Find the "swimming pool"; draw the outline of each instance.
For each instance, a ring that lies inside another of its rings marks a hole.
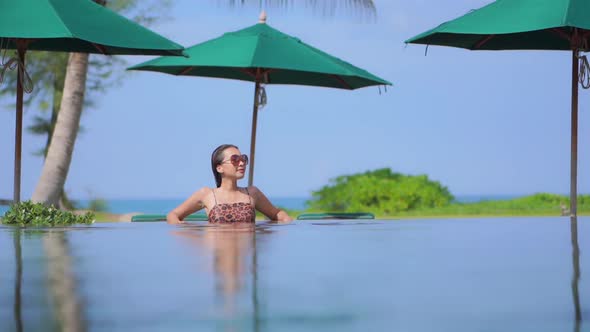
[[[60,331],[65,325],[77,330],[101,331],[465,331],[588,331],[589,305],[590,283],[587,276],[590,260],[585,257],[589,249],[590,218],[580,218],[573,229],[568,218],[539,218],[535,217],[385,221],[306,221],[285,225],[257,224],[256,229],[228,229],[199,224],[174,226],[163,223],[107,223],[61,229],[34,229],[18,230],[5,226],[0,227],[0,331]]]

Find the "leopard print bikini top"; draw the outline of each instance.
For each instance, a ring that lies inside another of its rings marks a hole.
[[[254,223],[256,214],[254,206],[252,204],[252,200],[246,187],[247,194],[249,198],[249,202],[225,203],[217,203],[214,189],[212,190],[215,200],[215,204],[209,213],[209,223]]]

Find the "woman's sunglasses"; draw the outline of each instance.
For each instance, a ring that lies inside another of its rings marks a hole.
[[[239,166],[241,160],[246,166],[248,163],[248,156],[245,154],[240,155],[234,154],[227,160],[222,161],[221,163],[224,163],[231,162],[232,165],[237,167],[238,166]]]

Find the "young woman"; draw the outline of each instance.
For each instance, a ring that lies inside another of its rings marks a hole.
[[[185,217],[205,207],[210,223],[218,223],[222,224],[235,223],[255,223],[256,209],[273,221],[282,222],[289,222],[293,219],[284,211],[276,208],[258,188],[254,186],[242,188],[237,185],[238,180],[244,178],[248,159],[247,155],[241,154],[238,148],[234,145],[225,144],[218,147],[213,151],[211,158],[211,164],[216,183],[216,188],[203,187],[194,193],[185,201],[167,215],[167,222],[173,224],[182,223]]]

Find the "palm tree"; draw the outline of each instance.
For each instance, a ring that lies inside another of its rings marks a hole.
[[[58,205],[68,173],[75,142],[79,127],[80,116],[83,108],[86,79],[88,67],[88,54],[72,53],[69,58],[64,85],[64,89],[60,109],[46,157],[41,176],[32,196],[32,201],[47,204]],[[329,15],[335,14],[339,8],[355,11],[367,11],[371,14],[375,14],[375,6],[373,0],[306,0],[304,4]],[[230,6],[257,2],[261,6],[290,6],[293,1],[277,0],[227,0]],[[107,0],[95,0],[95,2],[105,5]]]
[[[48,138],[48,144],[45,150],[45,160],[40,178],[32,196],[32,201],[67,208],[72,207],[66,196],[64,187],[70,165],[75,142],[79,131],[81,113],[83,109],[89,63],[89,54],[73,53],[69,56],[58,112],[53,112],[58,116]],[[149,10],[149,13],[139,13],[134,19],[139,22],[150,23],[158,18],[151,12],[159,12],[154,10],[167,6],[165,0],[155,0],[155,4],[151,3],[146,5]],[[112,8],[119,11],[131,10],[139,1],[137,0],[111,0]],[[106,6],[108,0],[92,0],[101,5]]]
[[[69,57],[64,84],[63,96],[55,125],[40,179],[36,187],[32,197],[32,201],[47,204],[58,205],[67,176],[78,131],[84,98],[88,65],[88,54],[82,53],[71,53]]]

